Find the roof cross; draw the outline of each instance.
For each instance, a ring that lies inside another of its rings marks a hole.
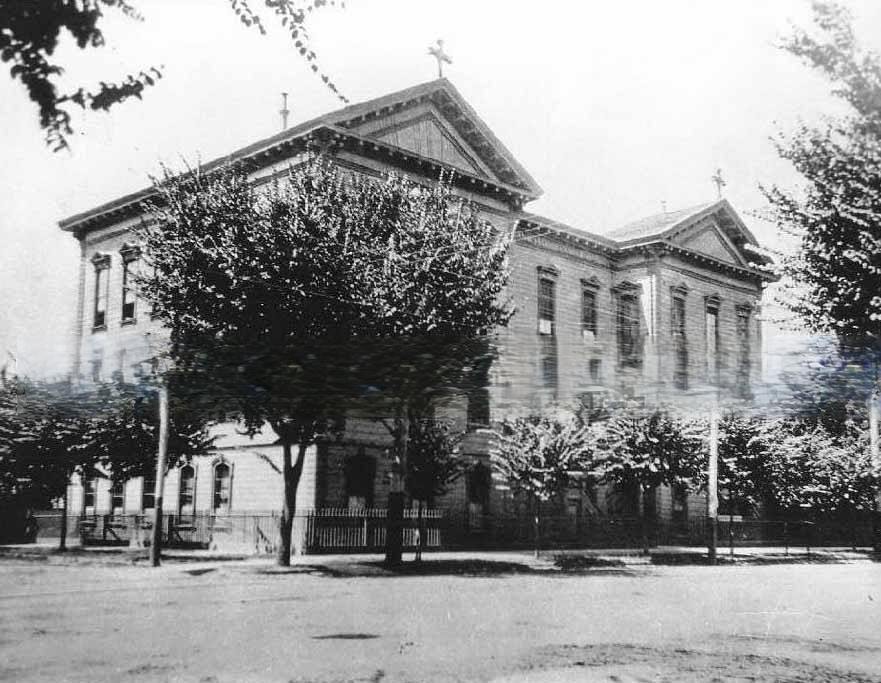
[[[283,103],[282,109],[278,112],[282,115],[282,128],[283,130],[287,129],[288,123],[288,117],[290,113],[287,103],[288,94],[286,91],[282,93]]]
[[[430,46],[428,49],[428,54],[432,56],[437,60],[438,68],[438,77],[443,78],[443,63],[451,64],[452,62],[451,58],[444,51],[443,46],[444,42],[442,39],[438,39],[435,46]]]
[[[726,186],[727,182],[723,179],[721,169],[717,167],[716,173],[711,177],[711,181],[716,185],[717,189],[717,196],[721,201],[722,195],[722,188]]]

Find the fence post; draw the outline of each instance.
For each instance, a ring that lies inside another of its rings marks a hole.
[[[731,514],[729,515],[728,528],[729,551],[729,555],[733,560],[734,554],[734,545],[733,522],[733,515]]]
[[[784,521],[783,524],[783,537],[785,549],[785,555],[788,556],[789,554],[789,550],[788,527],[788,522]]]

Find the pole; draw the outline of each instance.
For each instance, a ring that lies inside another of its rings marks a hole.
[[[717,526],[718,504],[718,450],[719,428],[719,412],[718,401],[716,398],[711,409],[710,421],[707,501],[707,534],[708,560],[715,565],[717,553]]]
[[[881,455],[879,455],[879,399],[877,383],[870,396],[869,403],[870,459],[873,468],[877,471],[881,464]],[[881,552],[881,523],[879,523],[879,502],[881,502],[881,492],[876,488],[873,506],[872,524],[873,532],[873,545],[875,552]]]
[[[155,491],[154,498],[154,514],[150,552],[150,560],[153,567],[161,566],[162,515],[164,480],[166,466],[168,439],[168,393],[167,388],[163,383],[159,388],[159,437]]]

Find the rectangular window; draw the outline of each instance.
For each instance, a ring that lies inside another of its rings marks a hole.
[[[124,493],[125,487],[123,481],[119,481],[115,482],[112,482],[110,490],[110,510],[112,515],[121,515],[124,510]]]
[[[676,297],[672,299],[671,322],[671,332],[674,350],[674,384],[676,388],[684,390],[688,388],[688,353],[686,331],[686,303],[684,298]]]
[[[618,296],[617,324],[619,361],[620,365],[626,367],[639,367],[641,363],[640,332],[640,322],[638,302],[638,298],[633,295],[627,294]]]
[[[96,265],[95,272],[94,306],[93,327],[97,329],[106,327],[106,318],[108,295],[108,291],[109,269],[106,261],[102,261]]]
[[[135,281],[137,274],[137,268],[138,260],[134,258],[128,258],[123,261],[122,282],[122,301],[121,318],[123,324],[133,322],[135,318],[136,292]]]
[[[538,285],[538,328],[539,334],[553,336],[555,332],[555,282],[547,278],[540,278]]]
[[[596,384],[600,383],[601,379],[601,359],[589,359],[589,378],[592,383]]]
[[[552,336],[544,336],[541,340],[541,355],[540,360],[543,387],[555,390],[558,386],[558,359],[556,339]]]
[[[744,399],[750,397],[751,352],[749,331],[750,325],[750,313],[748,309],[740,308],[737,311],[737,321],[736,334],[738,346],[738,354],[736,384],[736,394]]]
[[[142,511],[151,510],[155,507],[155,497],[156,479],[155,473],[146,475],[143,477],[143,481],[141,501],[141,507]]]
[[[712,307],[708,307],[706,311],[706,369],[708,382],[712,384],[717,384],[719,375],[719,357],[718,353],[719,339],[718,312],[718,308]]]
[[[593,338],[596,334],[597,328],[596,292],[592,289],[585,288],[582,291],[582,332],[585,337]]]
[[[85,475],[83,481],[83,493],[84,497],[83,506],[87,509],[94,509],[96,504],[97,478],[93,475]]]

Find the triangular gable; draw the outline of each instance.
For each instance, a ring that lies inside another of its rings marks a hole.
[[[472,174],[497,181],[501,180],[489,166],[433,104],[429,102],[423,102],[411,106],[403,110],[379,116],[351,128],[354,132],[366,137],[376,139],[454,167]]]
[[[474,175],[522,189],[533,199],[543,194],[541,188],[492,132],[451,83],[444,78],[433,81],[343,109],[323,117],[323,121],[361,136],[375,139],[453,166]]]
[[[718,260],[740,266],[745,266],[745,262],[738,250],[713,222],[694,232],[674,241],[684,248],[710,256]]]

